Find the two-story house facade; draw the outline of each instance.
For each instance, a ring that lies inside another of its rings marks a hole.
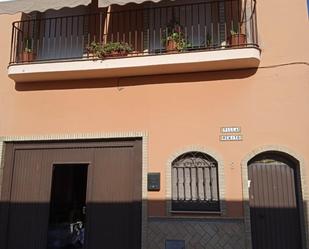
[[[307,47],[309,43],[308,20],[305,0],[290,1],[286,0],[173,0],[152,1],[130,0],[74,0],[60,1],[17,0],[0,2],[0,52],[0,187],[0,248],[7,249],[109,248],[116,249],[198,249],[207,248],[224,249],[308,249],[309,189],[309,53]]]

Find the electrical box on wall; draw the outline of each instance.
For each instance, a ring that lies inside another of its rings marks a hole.
[[[148,173],[148,191],[160,191],[160,173]]]

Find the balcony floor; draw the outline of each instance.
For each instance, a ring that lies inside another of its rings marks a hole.
[[[63,80],[86,79],[102,78],[123,77],[150,75],[211,71],[228,70],[246,68],[257,68],[260,62],[260,51],[257,47],[245,48],[224,49],[211,51],[201,51],[181,53],[175,53],[150,56],[130,56],[119,58],[88,60],[63,61],[17,64],[10,65],[8,69],[8,76],[16,82],[58,81]]]

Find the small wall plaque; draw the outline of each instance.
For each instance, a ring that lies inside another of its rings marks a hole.
[[[160,173],[148,173],[148,191],[160,191]]]
[[[185,241],[183,240],[166,240],[165,243],[165,249],[185,249]]]
[[[221,133],[240,133],[241,131],[241,127],[221,127]]]
[[[243,137],[242,139],[242,135],[221,135],[220,137],[220,141],[242,141]]]

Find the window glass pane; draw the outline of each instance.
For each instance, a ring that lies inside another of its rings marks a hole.
[[[183,172],[184,172],[183,168],[179,168],[181,169],[178,169],[178,181],[179,197],[178,195],[179,200],[184,200],[184,176]]]
[[[197,170],[198,172],[198,199],[201,200],[205,200],[204,182],[203,169],[199,167]],[[208,186],[207,184],[206,186]],[[207,196],[207,193],[206,194]]]
[[[177,168],[173,168],[172,171],[172,200],[177,200],[178,198],[178,180],[177,173],[178,169]]]
[[[213,167],[211,172],[213,192],[213,199],[214,201],[218,201],[219,199],[218,189],[217,185],[218,187],[217,174],[217,167]]]
[[[197,187],[197,170],[196,168],[192,168],[191,170],[192,180],[192,200],[196,200],[198,199],[197,190],[196,185]]]
[[[191,177],[189,176],[191,176],[190,172],[191,168],[184,168],[185,178],[185,200],[191,200],[191,183],[190,185],[191,181]]]

